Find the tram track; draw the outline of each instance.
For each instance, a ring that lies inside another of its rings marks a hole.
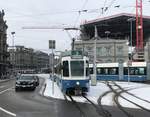
[[[87,114],[86,116],[85,112],[82,111],[81,108],[77,103],[72,97],[73,96],[69,95],[68,96],[71,100],[71,101],[79,111],[80,112],[80,116],[83,117],[87,117]]]
[[[98,100],[98,104],[103,113],[106,117],[111,117],[112,116],[110,112],[103,108],[102,102],[102,98],[106,96],[108,94],[112,92],[113,91],[108,91],[106,92],[105,92],[100,96]]]
[[[96,112],[99,116],[100,117],[111,117],[111,113],[110,113],[102,107],[103,106],[99,104],[97,105],[93,103],[95,102],[92,102],[89,98],[88,99],[84,93],[83,95],[80,96],[88,101],[86,102],[89,102],[95,110]],[[79,111],[80,112],[80,116],[83,117],[88,117],[87,113],[84,112],[79,104],[75,101],[71,95],[69,95],[63,94],[66,101],[68,101],[68,96],[71,101]]]
[[[103,117],[111,117],[111,115],[108,111],[103,108],[101,104],[98,105],[98,106],[95,104],[89,99],[84,95],[82,95],[87,101],[91,103],[96,110],[99,115]]]
[[[150,101],[144,99],[131,93],[126,90],[125,90],[120,86],[115,83],[115,82],[111,82],[121,90],[125,92],[122,93],[126,93],[138,99],[148,103],[150,104]],[[134,89],[139,89],[137,88],[136,88]],[[133,89],[132,88],[132,90],[133,90]]]
[[[137,96],[133,95],[133,94],[128,92],[128,91],[136,89],[137,89],[140,87],[136,88],[131,88],[126,90],[119,86],[118,84],[118,87],[116,83],[111,83],[115,86],[119,88],[118,89],[114,89],[112,86],[112,84],[111,86],[109,82],[107,82],[107,86],[112,90],[113,93],[114,91],[114,95],[115,93],[113,100],[114,98],[114,101],[117,105],[119,109],[125,113],[128,117],[133,117],[133,115],[126,111],[123,106],[119,103],[119,97],[120,97],[129,102],[138,107],[147,112],[150,112],[150,110],[132,101],[121,95],[123,93],[132,94],[130,95],[136,98],[149,103],[149,101],[147,101]],[[119,90],[121,91],[116,91]]]
[[[118,86],[116,84],[113,85],[117,86],[121,91],[117,92],[118,93],[118,96],[116,96],[116,98],[122,97],[121,98],[125,99],[127,101],[144,110],[144,111],[150,112],[150,110],[124,97],[124,96],[121,95],[123,93],[131,94],[131,96],[136,97],[137,99],[145,100],[140,98],[140,97],[138,97],[128,92],[130,90],[133,90],[133,89],[124,90],[124,89],[120,88],[119,84]],[[138,89],[138,88],[134,88],[134,89]],[[119,86],[119,87],[118,87]]]
[[[116,98],[120,96],[118,92],[114,89],[112,87],[109,83],[110,82],[106,82],[107,85],[115,95],[114,95],[113,99],[119,109],[128,117],[135,117],[133,115],[126,110],[125,109],[119,102],[118,98]]]

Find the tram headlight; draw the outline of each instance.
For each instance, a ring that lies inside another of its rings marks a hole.
[[[89,87],[89,83],[86,83],[86,87]]]
[[[80,82],[76,82],[76,85],[80,85]]]

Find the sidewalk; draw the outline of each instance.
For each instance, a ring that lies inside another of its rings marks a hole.
[[[3,82],[9,81],[10,80],[15,78],[12,76],[10,76],[4,79],[1,79],[0,77],[0,83]]]

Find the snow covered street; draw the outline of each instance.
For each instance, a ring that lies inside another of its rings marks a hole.
[[[125,82],[114,82],[119,86],[114,85],[111,81],[109,83],[113,88],[114,89],[118,92],[120,92],[120,95],[137,104],[147,109],[150,109],[150,92],[149,94],[150,89],[150,85],[148,84],[139,83],[135,83],[129,82],[131,83]],[[98,81],[97,84],[97,86],[90,86],[90,89],[88,93],[87,94],[87,98],[94,102],[96,104],[98,104],[98,100],[100,97],[100,96],[104,95],[101,100],[102,105],[105,105],[116,106],[115,102],[114,101],[114,97],[115,95],[107,85],[107,83],[103,81]],[[47,97],[51,97],[53,98],[65,100],[64,96],[60,89],[59,88],[55,82],[54,85],[54,94],[52,91],[52,82],[50,78],[49,80],[49,74],[39,74],[38,76],[45,78],[45,83],[46,85],[45,92],[42,94]],[[139,108],[139,107],[132,103],[119,96],[118,99],[118,100],[121,105],[121,106],[131,108]],[[74,100],[78,102],[86,103],[87,101],[86,99],[80,96],[73,96]],[[129,92],[130,93],[122,92],[121,94],[121,89],[118,88],[118,86],[122,87],[125,90]],[[67,98],[68,100],[70,99],[68,98]],[[103,94],[106,93],[105,95]]]

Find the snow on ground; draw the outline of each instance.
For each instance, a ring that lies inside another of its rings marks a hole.
[[[47,79],[50,77],[50,74],[35,74],[38,75],[40,77]]]
[[[150,101],[150,92],[149,94],[150,89],[150,85],[146,84],[139,83],[117,82],[115,82],[126,90],[131,89],[133,90],[129,90],[129,92],[139,97],[148,101]],[[60,99],[64,100],[64,96],[61,91],[59,87],[58,87],[56,83],[54,83],[54,92],[53,94],[52,89],[53,83],[49,77],[49,74],[39,74],[41,75],[37,75],[46,79],[45,82],[46,86],[44,94],[44,96],[50,97],[58,99]],[[102,94],[108,91],[110,91],[109,87],[103,82],[97,82],[97,85],[95,86],[90,86],[90,89],[88,93],[87,92],[87,97],[96,104],[98,104],[98,102],[97,101]],[[126,98],[148,109],[150,109],[150,103],[143,101],[132,96],[126,93],[122,93],[121,95]],[[109,106],[115,105],[115,102],[113,100],[114,93],[110,92],[112,93],[109,93],[101,99],[103,105],[111,105]],[[125,107],[134,108],[138,108],[138,107],[131,103],[120,97],[119,96],[119,101],[122,106]],[[73,99],[79,102],[87,103],[87,100],[80,96],[73,96]],[[115,89],[117,89],[117,87],[115,86],[112,87]],[[69,100],[69,97],[66,98]]]

